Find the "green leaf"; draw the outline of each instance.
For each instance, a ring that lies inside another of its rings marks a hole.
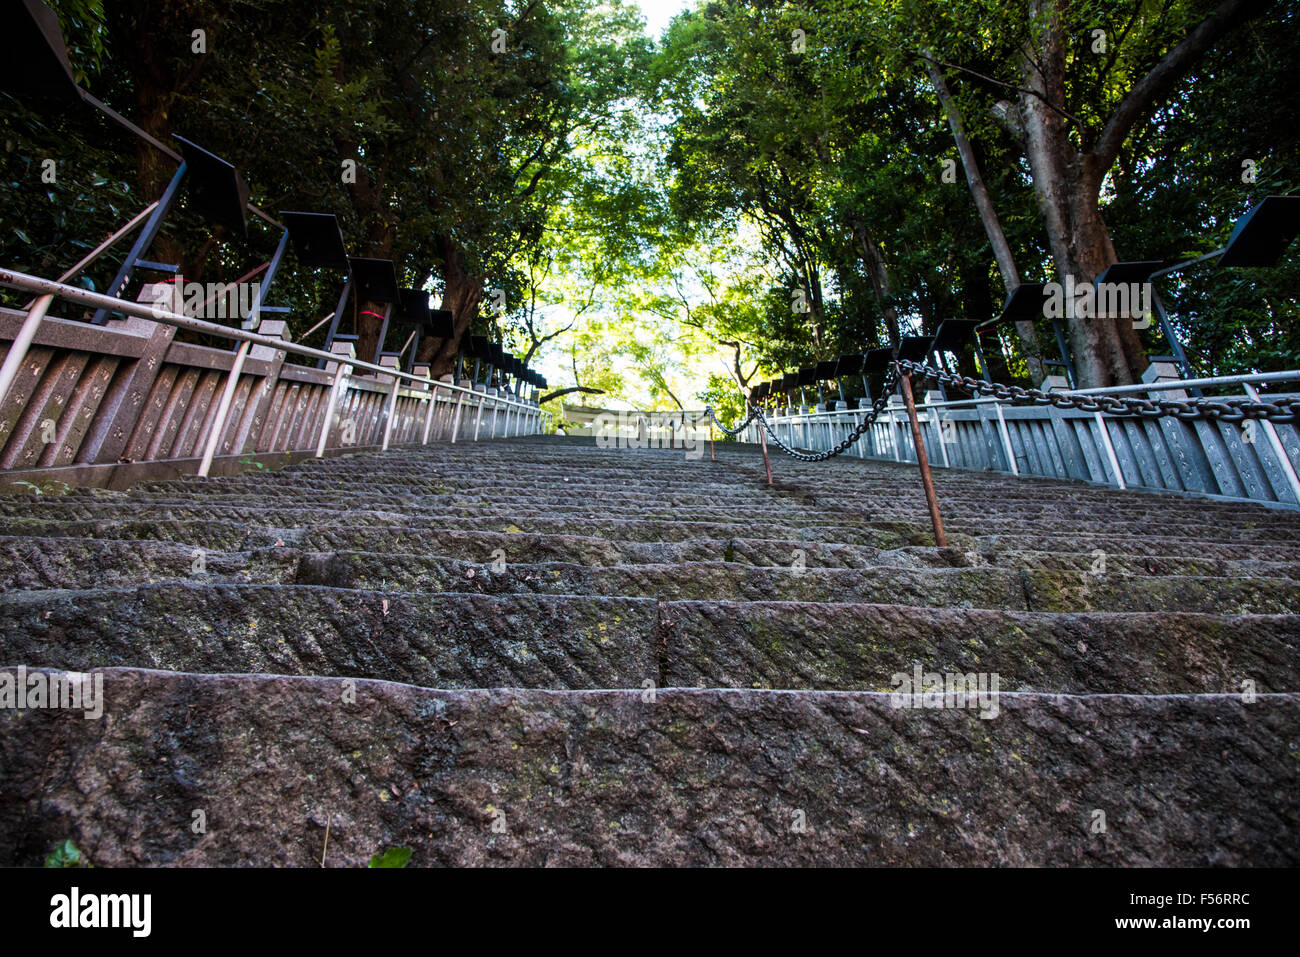
[[[57,846],[54,850],[45,860],[44,868],[74,868],[87,867],[88,863],[82,854],[69,838]]]
[[[390,847],[381,854],[373,856],[368,864],[368,868],[405,868],[413,852],[410,847]]]

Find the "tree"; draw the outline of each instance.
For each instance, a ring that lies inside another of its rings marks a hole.
[[[1177,84],[1221,37],[1267,10],[1269,0],[1223,0],[1208,10],[1200,2],[1170,2],[1158,8],[1143,1],[1121,5],[1073,0],[988,0],[950,20],[951,4],[920,0],[901,4],[887,24],[909,31],[914,52],[939,58],[944,67],[1013,94],[1014,99],[1001,101],[998,116],[1022,147],[1058,277],[1073,276],[1079,285],[1090,283],[1117,258],[1100,205],[1103,186],[1131,135],[1174,91]],[[1145,350],[1132,320],[1070,317],[1069,338],[1081,386],[1104,386],[1134,382],[1146,366]],[[964,66],[967,57],[994,61],[993,75]]]

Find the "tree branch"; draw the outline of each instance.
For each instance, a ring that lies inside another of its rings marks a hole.
[[[606,394],[604,390],[587,387],[575,386],[550,393],[539,400],[539,406],[558,398],[574,393],[580,393],[590,395],[601,395]]]
[[[1234,27],[1263,15],[1273,0],[1224,0],[1215,11],[1199,24],[1131,89],[1113,113],[1092,151],[1098,175],[1104,175],[1114,162],[1126,137],[1136,122],[1146,114],[1217,40]]]
[[[1003,81],[971,69],[934,58],[923,51],[916,54],[919,58],[927,61],[931,64],[958,71],[968,73],[987,82],[1012,90],[1016,93],[1035,97],[1041,100],[1046,106],[1072,122],[1082,130],[1083,122],[1052,102],[1040,92]]]

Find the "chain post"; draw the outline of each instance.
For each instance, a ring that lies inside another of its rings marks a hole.
[[[773,480],[766,438],[766,427],[765,423],[760,423],[759,433],[766,474],[767,482],[769,486],[773,485]]]
[[[947,544],[927,455],[911,388],[910,374],[903,374],[900,367],[900,380],[908,414],[920,472],[935,536],[937,547],[946,547]]]

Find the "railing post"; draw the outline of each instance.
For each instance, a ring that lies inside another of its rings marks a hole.
[[[427,446],[430,430],[432,413],[434,408],[435,387],[431,375],[431,365],[422,363],[412,363],[411,369],[412,373],[419,375],[430,381],[426,384],[417,384],[414,388],[427,393],[427,400],[421,444]]]
[[[448,374],[443,376],[438,380],[439,384],[435,388],[439,404],[434,414],[436,423],[436,437],[440,441],[449,437],[452,424],[451,420],[453,412],[453,391],[449,388],[442,388],[442,385],[451,386],[454,379],[454,375]]]
[[[429,390],[428,401],[422,438],[422,445],[428,445],[437,402],[437,391],[436,386],[431,385]]]
[[[477,442],[478,440],[482,415],[486,398],[485,392],[480,395],[477,409],[473,441]]]
[[[1094,412],[1094,418],[1100,432],[1100,437],[1110,465],[1116,479],[1117,487],[1121,490],[1126,489],[1125,481],[1122,475],[1115,451],[1104,420],[1100,412]]]
[[[1294,496],[1300,505],[1300,479],[1288,455],[1272,422],[1266,419],[1259,420],[1262,426],[1271,447],[1278,460]],[[1243,383],[1246,392],[1253,402],[1260,403],[1259,393],[1254,386],[1248,383]]]
[[[346,377],[350,367],[341,361],[337,365],[331,387],[316,451],[315,458],[323,457],[335,412],[343,381]]]
[[[0,370],[0,404],[5,399],[21,365],[25,360],[34,337],[46,313],[54,298],[53,294],[46,294],[39,297],[32,306],[10,346],[8,353]]]
[[[389,447],[391,434],[394,422],[396,402],[400,386],[400,380],[393,376],[385,413],[386,419],[382,442],[381,451],[387,451]]]
[[[1019,477],[1019,470],[1009,435],[1009,432],[1003,412],[1001,401],[993,403],[999,423],[999,430],[1011,472],[1015,476]]]
[[[459,392],[453,415],[452,432],[451,430],[450,443],[455,444],[457,439],[465,393]]]
[[[236,352],[216,413],[198,472],[198,477],[208,477],[211,465],[225,430],[229,413],[245,361],[251,348],[251,341],[243,340]]]
[[[942,414],[935,411],[934,403],[942,400],[942,394],[934,391],[925,393],[924,404],[927,410],[927,417],[934,433],[940,450],[943,467],[950,468],[950,462],[943,434]],[[934,399],[936,394],[941,395],[939,400]]]
[[[899,375],[917,455],[918,463],[937,546],[946,547],[947,543],[939,510],[935,491],[911,388],[910,375]]]

